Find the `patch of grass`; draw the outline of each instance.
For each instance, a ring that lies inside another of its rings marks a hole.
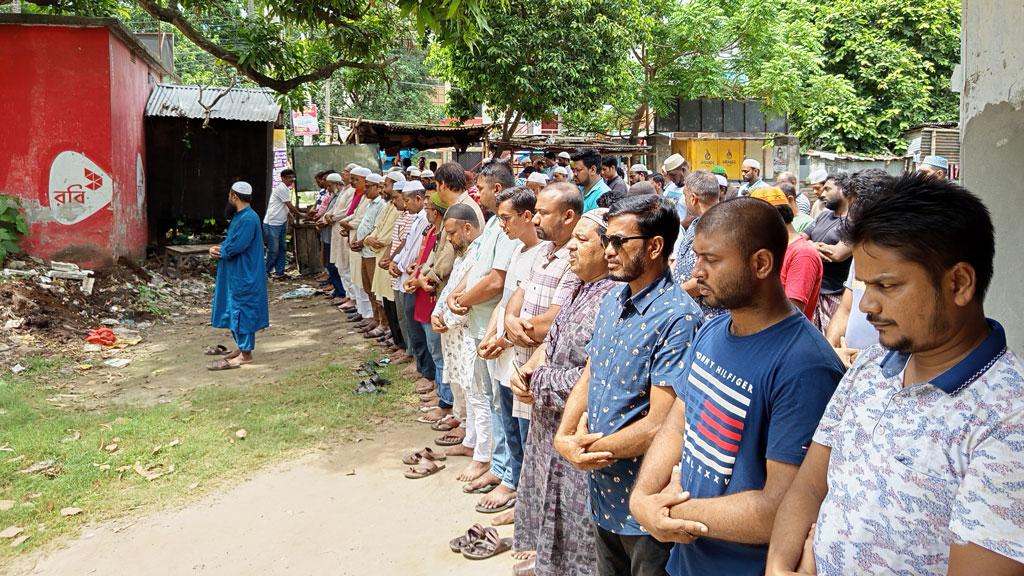
[[[22,527],[30,539],[16,549],[0,540],[0,561],[76,534],[82,523],[117,517],[141,508],[170,504],[194,497],[218,485],[239,480],[263,466],[319,445],[379,428],[386,420],[407,410],[413,390],[409,381],[398,379],[395,367],[381,372],[396,381],[388,395],[358,396],[352,393],[359,380],[351,371],[363,358],[295,370],[281,381],[245,388],[203,388],[169,403],[149,408],[116,407],[90,412],[72,412],[52,407],[45,399],[53,393],[47,383],[71,377],[75,367],[66,362],[35,358],[22,362],[28,369],[19,375],[0,379],[0,483],[0,500],[14,500],[14,508],[0,512],[0,530],[13,525]],[[54,477],[18,472],[33,464],[51,459],[60,470]],[[174,470],[150,482],[132,468],[137,464],[155,472]],[[62,517],[59,510],[70,506],[84,509],[79,516]],[[235,436],[239,428],[248,431],[244,441]],[[116,451],[105,449],[116,442]]]
[[[157,317],[162,317],[167,315],[167,311],[161,304],[162,299],[159,293],[151,287],[144,285],[139,285],[135,288],[138,294],[135,304],[138,311],[148,313]]]

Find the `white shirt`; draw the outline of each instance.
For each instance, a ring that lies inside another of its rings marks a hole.
[[[264,223],[270,225],[277,225],[286,224],[288,219],[288,210],[285,204],[290,201],[290,192],[287,186],[282,183],[273,189],[268,200],[268,205],[264,220]]]
[[[402,250],[394,257],[393,261],[399,268],[402,272],[396,283],[393,283],[393,288],[404,293],[402,286],[410,278],[406,271],[411,264],[415,262],[419,255],[422,244],[423,236],[423,232],[429,227],[429,223],[426,217],[426,211],[422,208],[410,225]]]

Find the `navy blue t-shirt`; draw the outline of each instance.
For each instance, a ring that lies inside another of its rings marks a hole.
[[[767,459],[799,465],[805,456],[818,422],[845,370],[823,335],[798,311],[791,316],[753,335],[738,337],[730,334],[731,314],[725,314],[708,321],[697,334],[687,354],[684,380],[675,384],[676,394],[686,403],[686,426],[681,464],[681,485],[694,499],[717,497],[765,487]],[[690,545],[675,544],[667,568],[672,576],[764,574],[768,546],[741,544],[701,537]]]

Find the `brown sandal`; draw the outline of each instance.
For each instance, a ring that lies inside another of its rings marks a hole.
[[[457,445],[462,444],[465,438],[465,434],[451,433],[454,431],[459,429],[455,428],[434,441],[436,445],[444,447],[456,446]]]
[[[432,461],[445,461],[447,456],[434,451],[430,447],[426,447],[418,451],[403,456],[402,462],[407,465],[413,466],[418,464],[425,460]]]
[[[231,363],[228,359],[224,358],[207,365],[207,369],[210,371],[218,371],[234,369],[240,367],[240,365],[236,365]]]
[[[451,415],[446,415],[445,417],[437,421],[430,426],[432,430],[445,432],[453,430],[457,428],[461,425],[461,421],[457,418]]]
[[[460,549],[464,557],[471,560],[481,560],[490,558],[512,549],[512,538],[501,538],[495,528],[486,528],[484,532],[483,537],[473,542],[468,546]]]
[[[436,473],[445,468],[444,464],[438,464],[434,461],[430,460],[424,460],[416,465],[411,467],[405,472],[404,476],[409,479],[418,479],[425,478]]]
[[[486,529],[485,527],[478,523],[467,530],[466,534],[463,535],[450,540],[450,548],[453,553],[461,553],[463,548],[469,546],[474,542],[482,538]]]

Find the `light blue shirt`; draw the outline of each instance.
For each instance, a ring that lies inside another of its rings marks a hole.
[[[596,183],[587,191],[583,193],[584,204],[583,211],[586,212],[598,208],[597,202],[599,198],[609,191],[609,187],[602,177],[598,177]]]

